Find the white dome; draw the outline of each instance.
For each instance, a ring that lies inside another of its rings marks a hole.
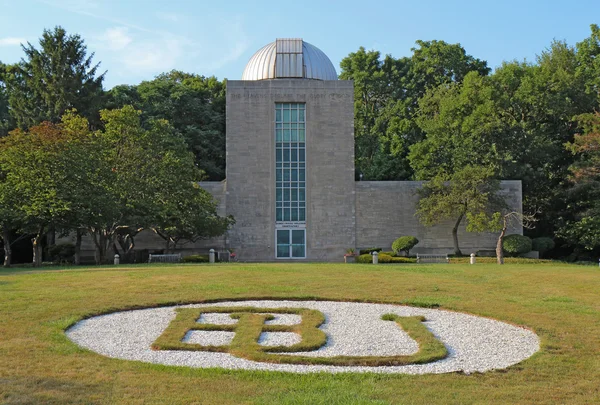
[[[247,64],[242,75],[242,80],[260,80],[284,78],[298,78],[322,80],[337,80],[337,73],[332,63],[326,55],[318,48],[300,39],[277,39],[277,40],[263,47],[254,54]]]

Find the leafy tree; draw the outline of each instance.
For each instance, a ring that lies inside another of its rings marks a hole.
[[[451,219],[454,223],[452,231],[455,254],[462,255],[459,245],[458,234],[458,229],[463,220],[490,210],[503,208],[505,202],[499,194],[499,182],[494,179],[494,170],[488,167],[468,165],[461,169],[457,169],[451,176],[441,172],[430,181],[425,183],[418,193],[420,197],[417,207],[417,214],[421,223],[427,226],[431,226]]]
[[[576,196],[571,207],[571,216],[565,222],[559,231],[559,235],[572,245],[579,245],[588,250],[594,250],[600,246],[600,135],[600,113],[581,115],[579,119],[583,127],[584,132],[575,136],[573,142],[566,145],[567,150],[579,157],[570,168],[572,186],[570,192]]]
[[[466,54],[465,50],[458,44],[451,45],[441,41],[417,41],[418,48],[414,48],[412,58],[395,59],[388,55],[382,61],[378,51],[366,51],[363,47],[342,60],[340,78],[354,80],[355,90],[355,114],[356,170],[367,180],[404,180],[412,177],[412,169],[407,159],[409,147],[423,138],[423,133],[414,120],[419,100],[428,90],[439,86],[462,81],[468,72],[476,71],[484,75],[489,72],[485,62]]]
[[[26,233],[34,235],[32,240],[34,257],[34,265],[40,266],[42,262],[42,239],[50,226],[61,222],[70,208],[69,200],[65,199],[63,191],[69,186],[73,186],[72,182],[65,181],[69,173],[68,167],[61,157],[61,153],[68,147],[68,143],[61,135],[60,129],[56,124],[45,123],[37,126],[31,127],[29,131],[15,130],[8,136],[2,139],[2,146],[0,154],[0,170],[3,174],[4,180],[2,187],[6,190],[12,190],[9,204],[6,208],[17,214],[12,216],[19,218],[21,230]]]
[[[212,197],[204,190],[198,188],[197,183],[202,177],[202,172],[195,166],[193,156],[187,149],[184,139],[164,120],[153,120],[148,123],[149,130],[143,126],[140,117],[141,113],[129,105],[121,109],[100,111],[104,129],[94,133],[99,149],[103,150],[102,159],[99,164],[102,175],[95,194],[103,194],[108,199],[87,219],[87,230],[95,243],[97,262],[106,261],[109,249],[113,246],[115,250],[125,255],[134,247],[133,238],[143,229],[156,229],[176,244],[183,237],[193,238],[223,234],[231,220],[217,217]]]
[[[153,120],[166,119],[177,133],[185,139],[189,149],[194,155],[197,166],[206,173],[209,180],[222,180],[225,176],[225,83],[219,81],[214,77],[207,77],[175,71],[159,75],[153,81],[145,81],[136,86],[117,86],[110,91],[108,104],[109,108],[118,108],[124,105],[131,104],[142,111],[142,122],[146,128]]]
[[[97,75],[99,64],[92,64],[93,52],[89,57],[83,39],[78,35],[68,35],[62,27],[58,26],[51,30],[44,30],[39,42],[41,48],[37,49],[30,43],[22,47],[26,57],[15,65],[8,67],[5,78],[11,115],[19,127],[24,129],[45,121],[59,123],[62,116],[67,110],[74,108],[93,122],[97,122],[97,113],[103,102],[102,82],[105,74]]]
[[[152,227],[153,231],[165,241],[166,252],[174,252],[181,241],[194,242],[200,239],[222,235],[235,222],[232,217],[221,217],[217,215],[215,203],[211,195],[196,184],[190,188],[188,182],[184,182],[176,194],[165,195],[163,210]]]
[[[522,226],[525,228],[532,228],[536,220],[535,216],[530,214],[524,214],[517,211],[506,210],[494,211],[493,209],[488,211],[483,211],[476,214],[467,213],[467,231],[472,232],[499,232],[496,248],[497,264],[504,264],[504,241],[507,230],[511,227]]]

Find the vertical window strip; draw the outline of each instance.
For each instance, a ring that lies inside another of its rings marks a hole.
[[[276,156],[276,193],[277,197],[276,222],[306,222],[305,187],[305,103],[276,103],[275,124]]]

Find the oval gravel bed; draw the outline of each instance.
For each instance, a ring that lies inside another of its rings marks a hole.
[[[175,317],[175,306],[119,312],[95,317],[81,321],[65,332],[72,341],[83,347],[108,357],[168,365],[202,368],[250,369],[305,373],[310,372],[362,372],[418,374],[455,372],[460,371],[471,373],[505,368],[525,360],[539,350],[539,338],[530,330],[495,320],[462,313],[397,305],[323,301],[290,301],[260,300],[187,305],[179,307],[229,307],[236,306],[270,308],[306,308],[321,311],[327,320],[320,328],[327,334],[327,344],[316,351],[301,353],[306,356],[380,356],[409,355],[418,351],[418,344],[393,322],[380,320],[382,315],[392,313],[402,316],[424,316],[427,321],[423,324],[448,348],[449,356],[442,360],[427,364],[372,367],[274,364],[249,361],[226,353],[191,351],[153,351],[150,347]],[[208,315],[199,322],[221,320],[224,324],[231,323],[225,314]],[[291,316],[280,316],[277,324],[298,323],[298,318]],[[203,339],[198,334],[195,339]]]

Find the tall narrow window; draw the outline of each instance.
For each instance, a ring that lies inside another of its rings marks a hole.
[[[306,192],[305,131],[305,103],[276,103],[276,112],[275,134],[276,142],[276,222],[295,222],[306,223]]]
[[[306,160],[305,103],[275,103],[276,178],[276,226],[280,227],[284,225],[294,229],[277,229],[277,258],[306,258],[305,226],[306,222]]]

